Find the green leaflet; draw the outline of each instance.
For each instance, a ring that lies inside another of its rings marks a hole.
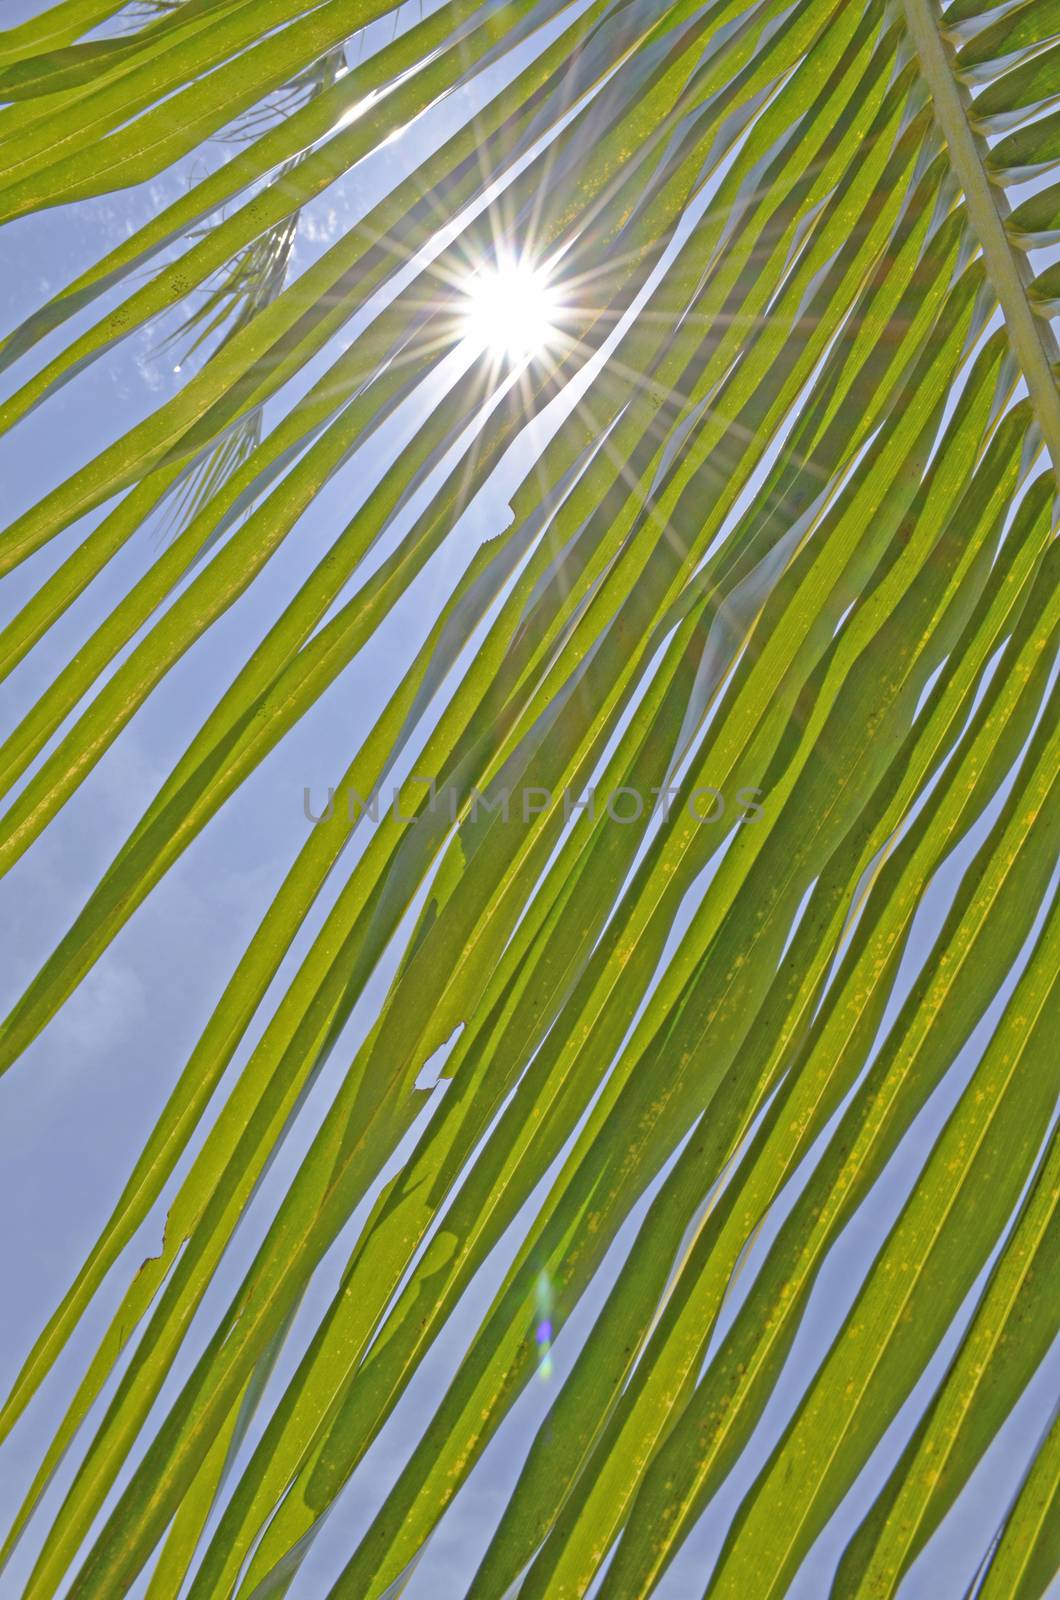
[[[32,98],[0,110],[0,147],[5,151],[5,190],[76,146],[78,138],[100,137],[150,101],[230,56],[252,42],[256,32],[247,0],[228,0],[217,7],[213,0],[204,0],[165,17],[131,50],[105,42],[73,47],[72,56],[105,65],[89,79],[69,68],[69,54],[43,60],[41,94],[32,82],[27,86]],[[280,19],[290,0],[266,0],[266,18]],[[34,73],[32,62],[12,69],[16,81]],[[303,0],[294,0],[298,10],[306,10]]]
[[[976,120],[988,125],[991,118],[1001,119],[1009,117],[1018,110],[1035,108],[1054,99],[1060,89],[1060,40],[1043,51],[1033,54],[1025,61],[1001,75],[975,101]]]
[[[1056,1508],[1060,1486],[1060,1422],[1054,1420],[1022,1485],[1015,1504],[1007,1515],[996,1546],[991,1552],[985,1579],[979,1591],[985,1600],[1033,1600],[1045,1594],[1055,1577],[1060,1546],[1058,1542]]]
[[[1009,226],[1031,242],[1049,243],[1060,230],[1060,184],[1055,184],[1040,191],[1017,207],[1009,219]]]
[[[1030,1173],[1055,1107],[1060,1078],[1051,1041],[1060,1014],[1055,987],[1060,964],[1060,916],[1053,914],[972,1079],[937,1142],[898,1223],[878,1255],[819,1373],[739,1512],[706,1592],[720,1596],[745,1593],[750,1570],[764,1595],[783,1592],[817,1533],[893,1418],[978,1273]]]
[[[157,171],[350,36],[350,5],[341,14],[335,0],[202,0],[161,19],[146,35],[145,45],[130,52],[119,46],[115,69],[91,76],[85,86],[43,95],[37,111],[17,106],[0,113],[0,146],[5,152],[5,180],[0,190],[0,214],[13,217],[37,206],[53,192],[57,199],[78,196],[77,173],[87,173],[86,144],[92,143],[106,170],[113,141],[120,149],[139,137],[143,146],[139,177]],[[389,0],[361,0],[357,8],[362,24],[390,9]],[[74,47],[93,56],[100,46]],[[138,121],[129,120],[146,107],[150,107]],[[55,78],[67,76],[61,64]]]
[[[166,8],[135,31],[124,29],[106,38],[77,43],[78,38],[129,5],[127,0],[120,6],[90,3],[86,0],[72,0],[68,6],[60,6],[17,31],[35,39],[34,48],[19,53],[18,65],[1,74],[0,98],[13,101],[54,96],[45,112],[63,102],[63,90],[97,87],[112,66],[121,70],[128,59],[152,54],[151,46],[166,47],[174,34],[179,37],[191,25],[194,32],[200,19],[216,23],[226,11],[242,5],[246,0],[188,0]],[[31,119],[17,116],[7,119],[19,127]],[[67,97],[71,104],[82,96]]]
[[[0,64],[7,66],[48,49],[65,46],[122,9],[128,0],[60,0],[60,2],[13,28],[0,31]]]
[[[1046,805],[1052,781],[1053,746],[1040,733],[1026,761],[1022,783],[1017,785],[1018,809],[1010,805],[964,883],[935,949],[878,1058],[781,1233],[727,1339],[650,1469],[603,1587],[603,1594],[646,1594],[678,1540],[747,1435],[746,1404],[757,1413],[794,1331],[792,1320],[805,1295],[825,1244],[892,1151],[903,1117],[922,1101],[932,1078],[920,1076],[949,1062],[948,1041],[965,1037],[992,994],[977,969],[984,960],[1002,975],[1026,934],[1028,887],[1038,881],[1052,817]],[[997,898],[999,910],[989,921],[992,934],[1000,934],[988,952],[975,949],[986,911]],[[949,999],[948,1039],[930,1029],[944,998]],[[666,1513],[660,1514],[657,1497],[664,1482]]]
[[[158,1560],[153,1569],[145,1600],[169,1600],[178,1593],[216,1497],[225,1462],[228,1457],[232,1434],[238,1414],[238,1407],[234,1407],[225,1425],[218,1432],[189,1493],[185,1497],[171,1525]]]
[[[657,1426],[660,1419],[666,1419],[666,1404],[660,1404],[657,1399],[653,1402],[649,1401],[647,1414],[652,1420],[653,1426]],[[696,1345],[706,1338],[703,1315],[692,1316],[690,1325]],[[628,1444],[624,1448],[620,1448],[612,1455],[608,1464],[614,1463],[614,1469],[621,1473],[629,1459]],[[614,1505],[614,1490],[608,1491],[606,1484],[602,1484],[601,1507]],[[600,1525],[599,1512],[588,1520],[588,1532],[594,1536]],[[700,1164],[695,1158],[698,1153],[698,1145],[690,1148],[691,1172],[695,1174]],[[742,1231],[735,1235],[736,1240],[729,1261],[733,1261],[746,1232]],[[808,914],[806,926],[808,939],[812,948],[814,940],[814,931]],[[648,1231],[645,1241],[649,1254],[648,1259],[650,1263],[654,1239],[652,1233]],[[704,1238],[702,1247],[705,1253],[711,1249],[713,1230]],[[589,1482],[597,1482],[601,1464],[594,1464],[594,1471],[589,1476]],[[726,1272],[722,1266],[718,1293],[724,1287]],[[832,1058],[827,1052],[827,1045],[822,1059],[831,1065]],[[1048,584],[1040,585],[1040,591],[1043,596],[1048,595]],[[606,1347],[613,1350],[617,1346],[613,1337],[610,1344]],[[603,1547],[597,1545],[597,1560],[603,1552]],[[669,1310],[664,1317],[664,1328],[670,1315]],[[903,916],[907,917],[911,914],[907,908]],[[754,1217],[755,1212],[751,1210],[749,1220]],[[704,1259],[711,1260],[710,1255],[705,1255]],[[912,903],[906,900],[907,907]],[[803,934],[800,929],[800,941]],[[859,931],[859,938],[864,936]],[[989,728],[989,721],[985,726]],[[709,1321],[706,1326],[709,1330]]]
[[[1060,1191],[1060,1141],[1054,1132],[1040,1170],[942,1386],[867,1518],[847,1548],[836,1576],[833,1594],[883,1597],[892,1594],[899,1579],[955,1498],[984,1450],[1047,1351],[1053,1335],[1048,1299],[1060,1262],[1060,1221],[1056,1212]]]
[[[145,1600],[167,1600],[181,1589],[210,1512],[215,1505],[267,1385],[289,1329],[289,1323],[279,1333],[265,1353],[206,1456],[190,1492],[183,1500],[173,1520],[158,1560],[153,1567]]]
[[[1032,300],[1044,315],[1055,315],[1057,306],[1060,305],[1060,271],[1054,267],[1048,269],[1031,283],[1030,292]]]
[[[991,150],[987,162],[988,166],[998,172],[1043,166],[1060,159],[1060,110],[1024,128],[1018,128],[1001,139]]]
[[[671,1240],[675,1253],[689,1214],[694,1211],[712,1170],[720,1173],[730,1149],[738,1143],[739,1132],[732,1130],[730,1105],[747,1124],[776,1067],[768,1069],[756,1093],[750,1092],[750,1065],[760,1060],[764,1049],[778,1050],[775,1015],[777,998],[789,1004],[798,985],[792,973],[779,974],[763,1007],[752,1032],[745,1037],[738,1059],[743,1071],[732,1085],[725,1084],[712,1101],[709,1143],[719,1151],[709,1166],[704,1159],[705,1138],[695,1137],[657,1202],[644,1233],[644,1252],[636,1246],[615,1292],[616,1314],[626,1326],[610,1327],[610,1308],[600,1319],[570,1381],[556,1401],[554,1443],[528,1465],[525,1485],[521,1485],[509,1512],[513,1529],[505,1545],[505,1525],[498,1531],[495,1554],[492,1548],[479,1580],[485,1594],[497,1583],[501,1549],[507,1554],[521,1518],[531,1514],[520,1502],[537,1496],[544,1506],[556,1507],[556,1481],[568,1451],[578,1463],[607,1415],[601,1408],[601,1394],[608,1394],[608,1403],[617,1398],[616,1382],[626,1377],[626,1363],[610,1365],[607,1353],[626,1348],[628,1357],[636,1345],[628,1346],[630,1326],[643,1319],[642,1306],[655,1303],[639,1285],[638,1274],[646,1274],[653,1280],[667,1277],[669,1257],[663,1241]],[[623,1502],[609,1467],[601,1463],[578,1483],[576,1501],[595,1550],[606,1549],[608,1527],[613,1527]],[[836,763],[838,752],[824,766],[836,779],[827,801],[804,784],[796,787],[789,802],[794,815],[820,817],[820,837],[827,838],[842,829],[842,822],[826,809],[840,783],[842,768]],[[653,1428],[661,1425],[667,1410],[646,1384],[653,1362],[646,1357],[628,1380],[622,1406],[629,1413],[634,1392],[645,1386],[637,1401]],[[569,1555],[557,1567],[558,1549],[549,1548],[528,1579],[531,1594],[546,1580],[556,1593],[565,1592],[564,1583],[576,1584]],[[857,704],[861,684],[856,677],[848,681],[849,702],[842,696],[833,713],[835,727],[852,731],[857,727],[856,712],[852,718],[848,703]],[[895,662],[896,652],[886,632],[864,662],[865,678],[880,673],[883,661]],[[837,859],[827,867],[849,894],[859,875],[843,852],[837,852]],[[769,858],[768,845],[761,862],[761,888],[747,887],[753,898],[760,897],[781,866]],[[642,1446],[633,1451],[627,1438],[613,1457],[620,1474],[632,1459],[640,1460]],[[705,1338],[709,1322],[701,1313],[688,1316],[697,1342]],[[816,927],[807,949],[831,947]],[[794,972],[801,977],[796,957],[802,957],[802,939],[792,951]],[[871,859],[873,849],[855,836],[855,848]],[[800,862],[784,863],[797,882]],[[509,1563],[518,1568],[520,1548],[517,1544]],[[864,748],[856,754],[852,770],[868,753]],[[892,771],[908,770],[904,762],[895,760]],[[564,1522],[573,1521],[573,1507],[565,1508]],[[542,1527],[532,1522],[535,1544]],[[889,742],[881,736],[877,744],[887,749]],[[925,757],[933,747],[926,737]],[[808,915],[813,929],[815,918],[813,909]],[[802,849],[808,851],[812,840],[807,839]],[[884,799],[893,799],[885,789]],[[683,1283],[676,1292],[683,1295]]]
[[[979,32],[956,52],[957,70],[962,70],[1004,57],[1046,40],[1060,32],[1060,5],[1057,0],[1024,0],[1005,15]]]

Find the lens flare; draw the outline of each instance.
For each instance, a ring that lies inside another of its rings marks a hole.
[[[537,1320],[535,1331],[535,1342],[539,1349],[538,1375],[544,1382],[552,1375],[552,1362],[551,1351],[554,1334],[552,1315],[553,1299],[551,1282],[547,1272],[543,1270],[537,1279],[536,1292]]]

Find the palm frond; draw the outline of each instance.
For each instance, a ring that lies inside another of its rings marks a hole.
[[[228,150],[2,340],[4,434],[161,316],[198,352],[179,389],[43,492],[0,536],[0,575],[45,572],[0,633],[5,673],[52,650],[56,626],[167,501],[180,524],[47,678],[0,745],[0,870],[21,882],[123,733],[274,561],[297,562],[298,582],[272,620],[248,606],[244,656],[0,1029],[0,1068],[40,1049],[77,989],[191,847],[310,713],[334,707],[399,637],[400,667],[352,755],[337,724],[328,808],[302,841],[198,1036],[98,1238],[12,1382],[0,1435],[77,1366],[3,1549],[25,1565],[25,1599],[111,1597],[382,1599],[433,1572],[431,1541],[506,1448],[511,1487],[461,1580],[471,1600],[667,1595],[682,1571],[705,1596],[788,1595],[831,1539],[834,1600],[898,1594],[1039,1370],[1055,1335],[1058,916],[1048,900],[1057,840],[1058,361],[1060,11],[1051,1],[901,0],[447,0],[431,8],[378,0],[183,0],[97,38],[120,7],[68,0],[0,38],[0,219],[30,229],[36,214],[148,184],[234,125]],[[1056,1426],[1025,1444],[1026,1477],[948,1593],[1042,1597],[1056,1567]],[[547,349],[503,354],[468,337],[476,281],[514,261],[548,274],[556,307]],[[298,218],[322,195],[336,201],[335,233],[299,273],[287,271]],[[392,1480],[375,1493],[378,1453],[449,1362]],[[356,1497],[363,1512],[321,1588],[319,1553]],[[130,1276],[123,1263],[162,1203],[165,1238]],[[338,500],[347,521],[324,550],[306,532]],[[548,1410],[526,1443],[534,1381],[551,1373]]]

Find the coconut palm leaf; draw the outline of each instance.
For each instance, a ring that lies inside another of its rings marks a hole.
[[[223,338],[231,338],[277,297],[286,281],[298,227],[297,213],[272,226],[227,263],[215,282],[192,307],[163,345],[163,350],[181,346],[183,361],[200,350],[223,328]],[[250,413],[224,435],[214,449],[184,468],[168,491],[169,531],[191,520],[262,441],[261,410]],[[285,87],[277,106],[255,108],[263,121],[294,108],[302,96],[310,99],[326,90],[346,68],[341,52],[333,51]],[[255,119],[245,116],[233,131],[233,138],[246,138]],[[281,182],[302,157],[296,157],[277,174]]]
[[[400,636],[401,663],[355,751],[336,740],[327,802],[305,790],[306,834],[210,1012],[97,1240],[15,1375],[0,1417],[3,1437],[67,1383],[2,1548],[26,1595],[205,1600],[443,1592],[433,1535],[455,1528],[489,1462],[515,1463],[486,1540],[467,1541],[458,1590],[474,1599],[805,1594],[809,1575],[838,1600],[903,1593],[1041,1370],[1056,1333],[1058,919],[1049,901],[1060,821],[1054,682],[1060,611],[1057,552],[1060,9],[1050,0],[868,0],[378,0],[189,0],[139,9],[66,0],[0,36],[0,219],[24,231],[57,206],[116,207],[167,172],[181,183],[2,339],[0,433],[45,425],[60,392],[163,318],[196,356],[158,405],[53,482],[0,533],[0,573],[19,596],[0,635],[4,668],[49,663],[0,744],[0,872],[28,871],[188,656],[283,563],[298,576],[273,620],[243,603],[242,657],[37,972],[10,1000],[0,1064],[24,1074],[80,985],[224,807],[239,808],[262,764]],[[1055,1570],[1056,1427],[1021,1441],[1018,1486],[944,1595],[1044,1596]],[[524,343],[529,300],[480,333],[490,287],[548,278],[550,327]],[[104,578],[108,598],[69,654],[61,621]],[[402,1430],[400,1467],[377,1486],[379,1452]],[[173,538],[142,539],[165,505],[178,507]],[[340,501],[346,525],[322,546],[322,508]],[[322,242],[305,223],[323,198],[334,212]]]

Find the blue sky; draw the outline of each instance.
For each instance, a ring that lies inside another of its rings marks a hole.
[[[509,457],[372,643],[235,796],[153,893],[56,1018],[0,1085],[4,1161],[0,1177],[0,1267],[9,1286],[0,1324],[0,1379],[7,1383],[89,1249],[228,975],[305,835],[303,788],[322,794],[366,732],[473,548],[509,521],[508,499],[532,460],[533,444],[524,441]],[[295,585],[334,538],[387,459],[467,363],[458,350],[448,371],[332,482],[249,591],[172,671],[64,809],[3,883],[1,979],[6,1010],[41,964],[255,640],[280,612]],[[175,391],[184,378],[163,342],[170,329],[154,323],[111,351],[0,442],[5,522]],[[994,1009],[910,1134],[894,1164],[834,1250],[746,1464],[717,1498],[660,1590],[664,1600],[699,1600],[705,1559],[756,1463],[762,1462],[807,1378],[807,1351],[824,1326],[838,1323],[876,1243],[882,1240],[936,1131],[987,1039]],[[650,1199],[650,1191],[617,1240],[603,1271],[557,1343],[555,1379],[529,1387],[438,1531],[429,1557],[406,1591],[410,1600],[457,1600],[530,1443]],[[184,163],[143,188],[14,223],[0,233],[0,312],[4,333],[125,233],[183,190],[194,163]],[[312,1600],[369,1520],[501,1276],[517,1241],[509,1238],[466,1300],[322,1535],[293,1592]],[[1060,1380],[1060,1350],[1055,1349],[961,1500],[903,1587],[903,1600],[960,1597],[978,1558],[982,1532],[1015,1488]],[[117,1268],[78,1338],[0,1456],[0,1510],[13,1514],[27,1476],[132,1267],[158,1245],[162,1203]],[[154,554],[159,531],[140,532],[0,690],[0,733],[8,730]],[[371,982],[295,1133],[276,1162],[198,1323],[222,1307],[335,1086],[336,1076],[383,996],[393,960]],[[308,209],[299,228],[295,271],[423,155],[426,128],[380,152]],[[853,1519],[903,1444],[915,1412],[915,1395],[791,1591],[793,1600],[817,1600]],[[924,906],[903,983],[909,983],[988,818],[945,867]],[[86,518],[10,576],[0,597],[5,620],[83,536]],[[277,1375],[288,1376],[313,1315],[325,1305],[342,1257],[336,1247],[309,1296]],[[339,886],[331,884],[279,976],[289,978]],[[40,1532],[27,1537],[6,1581],[16,1593],[37,1549]],[[36,13],[38,6],[20,0],[6,8],[5,24]],[[65,1465],[46,1503],[53,1511],[70,1472]],[[259,1018],[231,1070],[238,1070],[264,1023]],[[184,1359],[162,1398],[167,1403],[189,1363]]]

